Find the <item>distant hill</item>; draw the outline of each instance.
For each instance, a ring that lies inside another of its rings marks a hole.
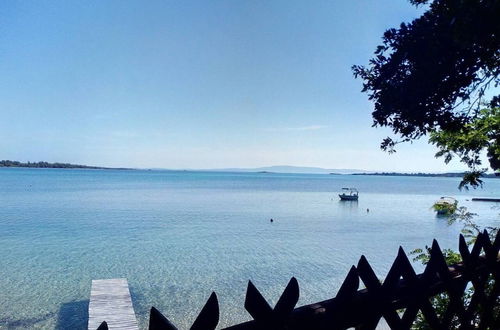
[[[210,171],[216,171],[239,172],[261,172],[284,173],[307,174],[329,174],[333,173],[338,174],[347,174],[364,173],[368,173],[368,171],[357,169],[328,169],[316,167],[307,167],[291,166],[284,165],[280,166],[273,166],[253,168],[235,168],[215,169],[207,170]]]
[[[51,163],[42,161],[36,162],[29,162],[25,163],[17,161],[5,160],[0,160],[0,168],[5,167],[11,167],[34,168],[62,168],[85,169],[126,169],[124,168],[112,168],[92,166],[74,164],[66,163]]]

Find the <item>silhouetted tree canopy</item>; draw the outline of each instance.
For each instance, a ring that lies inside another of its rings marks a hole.
[[[486,150],[491,167],[498,170],[500,167],[500,107],[491,107],[493,108],[482,109],[471,122],[464,125],[459,130],[435,130],[430,133],[429,141],[438,147],[439,151],[436,153],[436,157],[444,157],[447,164],[455,155],[459,157],[461,162],[465,163],[471,170],[464,175],[464,178],[458,187],[461,188],[471,185],[475,187],[482,184],[480,177],[485,169],[480,169],[481,163],[480,155],[481,151]]]
[[[500,106],[500,96],[496,96],[500,82],[500,0],[409,0],[415,5],[424,5],[428,7],[423,15],[410,23],[402,23],[400,27],[387,30],[383,35],[382,44],[378,46],[368,66],[353,66],[354,75],[363,79],[363,90],[374,103],[373,117],[375,126],[389,126],[399,138],[396,142],[388,137],[382,141],[381,148],[392,152],[397,143],[416,139],[431,132],[463,132],[479,118],[483,118],[486,114],[480,111],[487,106],[491,108]],[[492,126],[493,134],[486,134],[490,140],[483,144],[478,152],[487,148],[490,165],[495,170],[499,169],[498,161],[500,157],[498,127]],[[482,171],[477,169],[481,162],[468,163],[475,177]],[[443,150],[454,151],[445,145],[445,139],[437,146]],[[478,184],[473,179],[469,182],[474,186]],[[498,125],[498,121],[493,121],[493,125]],[[491,114],[498,116],[498,111]]]
[[[8,160],[0,160],[0,168],[5,167],[14,167],[37,168],[65,168],[88,169],[126,169],[124,168],[110,168],[93,166],[81,165],[66,163],[51,163],[43,161],[35,162],[24,162]]]

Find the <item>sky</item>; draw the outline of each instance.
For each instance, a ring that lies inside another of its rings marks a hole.
[[[423,12],[403,0],[283,1],[273,0],[155,1],[100,1],[34,1],[0,1],[0,159],[59,162],[118,167],[197,169],[286,165],[362,169],[376,171],[456,171],[466,169],[457,162],[445,165],[441,159],[434,159],[435,148],[423,140],[400,146],[396,154],[390,155],[380,150],[380,141],[391,133],[388,128],[372,128],[372,107],[361,90],[362,81],[353,78],[351,65],[367,63],[385,30],[417,17]]]

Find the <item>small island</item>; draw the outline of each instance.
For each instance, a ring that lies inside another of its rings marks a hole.
[[[26,163],[18,161],[6,160],[0,160],[0,168],[5,167],[9,167],[32,168],[54,168],[65,169],[63,168],[70,169],[105,169],[124,170],[129,168],[113,168],[93,166],[82,165],[66,163],[51,163],[42,161],[36,162],[26,162]]]

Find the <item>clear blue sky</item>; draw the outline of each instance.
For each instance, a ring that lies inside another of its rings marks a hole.
[[[385,29],[416,17],[420,13],[405,0],[283,1],[151,1],[36,1],[1,1],[0,9],[0,159],[57,161],[108,166],[184,168],[252,167],[274,165],[287,165],[408,171],[442,171],[463,169],[458,164],[447,166],[433,157],[435,149],[424,141],[401,147],[396,155],[391,156],[379,150],[380,140],[389,134],[388,129],[372,128],[371,107],[366,95],[361,93],[361,81],[353,79],[350,65],[367,63]]]

